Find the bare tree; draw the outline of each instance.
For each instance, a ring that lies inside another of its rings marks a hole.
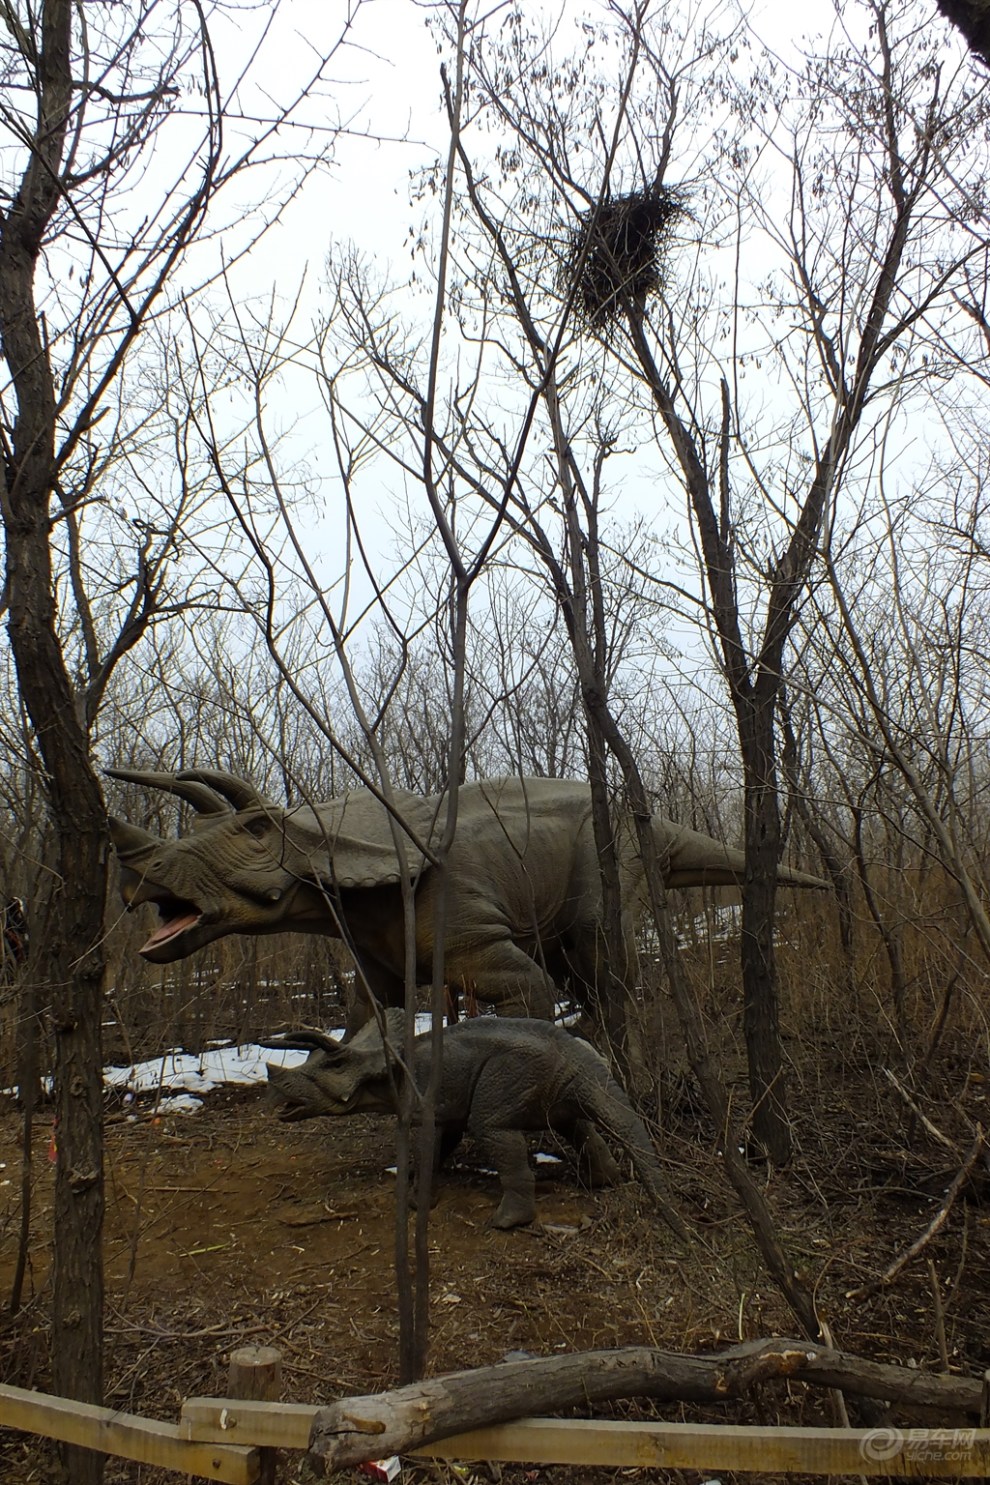
[[[55,1391],[94,1402],[101,1399],[102,1086],[100,1040],[107,840],[103,797],[89,752],[90,732],[113,670],[156,619],[184,604],[186,595],[169,587],[179,539],[191,510],[182,495],[155,503],[147,483],[144,509],[129,509],[134,486],[148,467],[151,410],[135,387],[122,391],[142,333],[165,306],[165,294],[221,189],[278,148],[276,129],[293,121],[301,99],[322,83],[328,55],[314,52],[310,77],[284,109],[267,103],[233,152],[222,131],[246,74],[225,85],[218,73],[209,26],[219,7],[189,7],[163,0],[96,8],[46,0],[38,7],[2,6],[0,141],[12,187],[0,204],[0,328],[6,372],[0,400],[3,476],[0,499],[5,541],[4,603],[19,685],[44,770],[52,828],[51,895],[35,967],[53,1037],[58,1153],[56,1170],[52,1372]],[[331,147],[329,131],[293,143],[292,191]],[[99,1457],[72,1450],[71,1477],[80,1482],[99,1477]],[[285,195],[255,224],[254,236],[277,214]]]
[[[618,12],[628,57],[617,83],[592,102],[603,161],[576,144],[575,108],[589,106],[590,65],[561,59],[534,77],[521,67],[522,27],[503,50],[475,48],[475,84],[492,117],[513,142],[499,148],[531,199],[540,191],[574,222],[566,283],[588,329],[601,338],[617,386],[630,374],[651,400],[663,464],[659,499],[668,499],[672,478],[687,494],[713,643],[734,709],[744,778],[747,870],[742,929],[742,968],[755,1133],[776,1162],[790,1152],[774,948],[775,868],[782,847],[775,724],[791,633],[826,523],[834,519],[846,485],[862,477],[857,463],[894,407],[904,407],[923,373],[927,344],[952,334],[953,291],[980,250],[969,230],[974,206],[968,190],[980,169],[969,143],[985,104],[967,79],[934,76],[908,10],[880,3],[866,6],[871,38],[843,55],[787,63],[768,61],[733,84],[737,37],[714,27],[691,38],[655,32],[645,5]],[[724,246],[736,302],[721,303],[699,257],[686,285],[675,244],[691,231],[691,219]],[[522,238],[487,184],[472,203],[491,236]],[[770,365],[794,399],[753,407],[746,382]],[[730,139],[699,143],[695,107],[724,108]],[[709,178],[669,187],[682,137]],[[801,116],[791,112],[786,96],[792,68],[800,77]],[[623,118],[617,166],[605,123]],[[764,254],[763,272],[751,264],[754,250]]]
[[[986,779],[982,735],[987,699],[987,593],[978,536],[983,524],[982,454],[970,465],[964,440],[956,439],[951,459],[940,458],[928,469],[917,470],[909,488],[896,500],[883,475],[874,482],[841,541],[836,532],[823,556],[824,581],[802,615],[801,687],[812,705],[805,706],[821,793],[835,802],[825,830],[855,868],[867,916],[882,944],[888,972],[892,1027],[908,1062],[916,1055],[916,1028],[908,997],[929,962],[946,967],[933,976],[944,983],[958,972],[984,974],[989,945],[986,911]],[[920,946],[913,970],[909,966],[911,941]],[[959,411],[973,412],[969,396],[962,396]]]
[[[420,183],[424,224],[416,290],[430,295],[402,302],[352,251],[335,249],[327,269],[333,309],[312,339],[231,304],[225,345],[200,335],[191,358],[197,436],[254,553],[255,568],[231,584],[253,613],[286,687],[335,752],[334,779],[358,767],[385,793],[404,760],[414,777],[457,784],[487,714],[499,715],[518,755],[534,750],[512,709],[519,671],[498,662],[470,674],[471,621],[495,563],[544,578],[548,624],[563,616],[572,656],[561,690],[581,695],[605,872],[613,836],[610,792],[621,779],[638,818],[651,811],[644,778],[699,777],[693,755],[682,771],[638,752],[620,723],[625,656],[657,645],[622,629],[636,585],[614,560],[608,506],[626,470],[647,484],[653,509],[693,546],[694,571],[645,572],[633,553],[627,569],[674,605],[696,668],[706,707],[721,685],[739,756],[712,768],[689,809],[711,809],[712,779],[743,777],[748,878],[742,942],[755,1129],[776,1160],[789,1150],[773,938],[774,872],[783,844],[775,723],[785,681],[799,693],[791,636],[811,582],[822,578],[824,534],[840,530],[846,502],[874,475],[869,458],[883,435],[941,394],[927,361],[933,344],[952,340],[962,319],[953,295],[980,249],[983,99],[969,79],[941,75],[902,7],[864,5],[851,36],[816,56],[752,60],[750,32],[708,16],[682,33],[644,4],[585,20],[573,52],[524,8],[499,23],[461,3],[447,8],[449,64],[442,76],[452,146]],[[305,537],[266,417],[267,391],[284,372],[315,368],[346,514],[346,574],[332,591]],[[411,573],[424,547],[439,555],[414,600],[376,555],[366,511],[370,492],[398,486],[417,503],[397,567]],[[725,1156],[775,1274],[810,1331],[815,1309],[787,1266],[730,1131]],[[712,1070],[696,1009],[683,985],[677,990],[690,1043],[720,1133],[730,1104]],[[251,411],[235,438],[208,393],[214,365],[237,366]],[[628,953],[612,881],[607,949],[617,970]],[[655,900],[672,980],[679,974],[666,903]],[[338,664],[345,691],[334,691],[316,654]],[[371,661],[363,647],[373,617],[378,629]],[[339,722],[342,694],[358,724]],[[400,745],[407,728],[419,727],[416,747]]]

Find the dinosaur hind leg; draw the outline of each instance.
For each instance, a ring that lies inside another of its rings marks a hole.
[[[622,1173],[608,1146],[593,1123],[585,1118],[551,1126],[574,1147],[577,1160],[578,1177],[581,1183],[592,1190],[621,1183],[623,1179]]]
[[[448,957],[447,971],[449,980],[471,986],[477,1001],[490,1003],[500,1015],[553,1020],[556,997],[554,983],[533,959],[508,938],[498,940],[472,952]]]

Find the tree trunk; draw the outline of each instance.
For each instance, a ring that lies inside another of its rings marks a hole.
[[[737,714],[745,782],[745,831],[746,883],[743,899],[741,942],[741,969],[744,999],[744,1027],[753,1110],[752,1131],[770,1160],[779,1167],[791,1157],[791,1140],[779,1024],[779,1000],[774,941],[776,874],[781,845],[773,730],[774,694],[762,697],[757,687],[751,700],[738,699]]]
[[[86,1402],[102,1402],[102,1229],[103,1217],[101,1017],[104,980],[103,919],[108,844],[105,812],[99,783],[89,760],[86,722],[61,651],[50,539],[51,504],[56,493],[56,388],[35,300],[35,270],[49,223],[60,199],[62,161],[71,100],[71,0],[46,0],[42,16],[38,125],[32,155],[0,224],[0,334],[17,405],[0,496],[5,527],[10,640],[21,692],[45,768],[47,797],[54,829],[54,889],[39,960],[39,976],[54,1035],[56,1141],[52,1374],[55,1391]],[[71,1447],[62,1456],[74,1485],[91,1485],[102,1477],[102,1456]]]
[[[600,725],[588,700],[589,693],[598,690],[582,676],[582,687],[585,698],[589,745],[589,776],[592,798],[592,820],[602,887],[602,936],[599,951],[608,969],[601,979],[605,987],[594,1010],[604,1030],[619,1080],[631,1092],[641,1092],[642,1068],[639,1059],[630,1056],[630,1014],[629,977],[631,969],[623,925],[623,907],[616,846],[616,833],[609,804],[606,767],[607,749]]]
[[[17,558],[26,556],[25,569],[37,571],[40,545],[48,555],[46,519],[20,543],[8,540],[8,571],[12,568],[10,633],[22,691],[47,769],[51,813],[56,829],[53,894],[37,958],[41,1002],[46,1005],[53,1034],[56,1141],[52,1374],[56,1393],[94,1404],[102,1402],[102,1335],[103,1283],[101,1242],[104,1210],[101,1035],[104,976],[103,924],[107,866],[106,818],[99,785],[88,759],[86,733],[77,713],[57,639],[50,572],[43,581],[21,582]],[[102,1456],[66,1446],[65,1460],[73,1485],[87,1485],[102,1478]],[[39,491],[36,505],[44,516],[47,506]]]
[[[107,843],[105,815],[99,784],[88,761],[85,730],[79,718],[57,641],[50,574],[46,582],[11,582],[11,640],[22,690],[46,766],[52,817],[56,828],[53,894],[37,957],[41,1004],[46,1005],[54,1039],[53,1063],[56,1131],[53,1304],[52,1309],[52,1380],[55,1393],[87,1402],[102,1403],[102,1339],[103,1283],[101,1241],[104,1214],[101,1033],[104,978],[103,922],[107,867]],[[102,1477],[103,1456],[66,1445],[63,1456],[73,1485],[89,1485]],[[35,542],[8,543],[8,569],[20,554],[36,559],[42,541],[47,554],[47,521],[42,532],[34,529]]]

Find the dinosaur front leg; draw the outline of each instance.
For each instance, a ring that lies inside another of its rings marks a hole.
[[[489,1128],[483,1134],[484,1143],[498,1174],[502,1189],[502,1197],[493,1220],[495,1228],[506,1229],[531,1223],[536,1217],[535,1178],[529,1163],[526,1137],[521,1130],[493,1130]]]
[[[379,1007],[402,1007],[404,1003],[404,983],[402,979],[366,955],[355,955],[355,972],[354,985],[347,998],[344,1041],[348,1042],[374,1017],[376,1001]]]
[[[437,1178],[441,1168],[461,1143],[464,1131],[460,1125],[440,1123],[436,1127],[433,1154],[430,1206],[435,1206],[439,1199],[439,1186]],[[423,1171],[418,1128],[415,1133],[411,1203],[414,1208],[418,1206]]]

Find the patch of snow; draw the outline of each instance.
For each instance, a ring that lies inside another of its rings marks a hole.
[[[263,1048],[255,1044],[236,1046],[212,1043],[199,1055],[171,1050],[155,1058],[125,1066],[109,1066],[104,1069],[104,1085],[123,1094],[125,1104],[142,1094],[166,1094],[158,1106],[160,1112],[197,1112],[202,1100],[191,1096],[205,1094],[223,1085],[248,1086],[266,1082],[266,1063],[293,1067],[305,1061],[308,1053],[300,1050]],[[415,1031],[418,1036],[429,1031],[432,1022],[429,1012],[416,1014]],[[336,1027],[326,1033],[335,1038],[343,1036],[343,1027]],[[0,1089],[0,1095],[14,1096],[15,1088]],[[551,1161],[557,1157],[542,1155],[536,1159]]]
[[[104,1083],[109,1088],[122,1091],[126,1097],[157,1093],[159,1088],[168,1094],[204,1094],[224,1085],[247,1086],[266,1082],[266,1065],[295,1066],[305,1061],[308,1053],[302,1050],[264,1048],[254,1044],[238,1046],[212,1044],[200,1054],[187,1054],[172,1050],[158,1057],[126,1066],[111,1066],[104,1069]],[[430,1030],[431,1020],[429,1013],[417,1013],[415,1027],[417,1035]],[[202,1100],[191,1099],[189,1107],[172,1107],[170,1112],[195,1112]],[[326,1033],[335,1038],[343,1035],[343,1027],[336,1027]],[[166,1099],[159,1104],[159,1111],[165,1110]]]
[[[223,1085],[248,1086],[265,1081],[267,1062],[289,1067],[303,1062],[307,1055],[304,1051],[266,1049],[253,1044],[237,1047],[225,1046],[208,1050],[198,1055],[169,1052],[160,1057],[123,1067],[109,1067],[104,1070],[104,1080],[107,1086],[135,1094],[156,1092],[160,1088],[165,1090],[205,1093]]]
[[[157,1110],[158,1114],[185,1114],[189,1115],[198,1113],[204,1106],[203,1100],[184,1093],[170,1097],[164,1098],[158,1103]]]

